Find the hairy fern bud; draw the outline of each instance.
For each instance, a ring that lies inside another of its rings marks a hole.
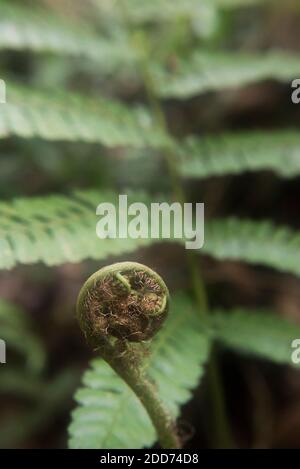
[[[77,303],[77,315],[81,328],[88,340],[94,343],[101,342],[101,339],[115,338],[132,342],[138,342],[151,339],[160,328],[168,313],[169,299],[169,294],[167,286],[158,274],[146,266],[133,262],[123,262],[107,266],[94,273],[85,283],[80,291]]]

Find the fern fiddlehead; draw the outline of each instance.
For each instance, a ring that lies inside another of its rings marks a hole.
[[[144,406],[156,430],[160,444],[164,448],[180,448],[180,442],[177,432],[175,423],[163,404],[158,397],[155,387],[147,378],[139,359],[141,355],[138,348],[139,343],[151,339],[157,333],[167,316],[169,303],[169,294],[168,289],[161,277],[155,272],[146,266],[132,262],[122,262],[105,267],[93,274],[84,284],[79,294],[77,304],[77,315],[80,326],[88,342],[96,348],[104,359],[134,392]]]

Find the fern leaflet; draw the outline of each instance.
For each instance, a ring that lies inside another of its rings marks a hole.
[[[17,199],[11,203],[0,203],[0,213],[1,217],[0,230],[0,267],[5,268],[11,268],[19,262],[29,264],[41,261],[48,265],[55,265],[65,262],[79,262],[87,258],[102,259],[110,255],[117,255],[121,253],[133,251],[139,246],[147,245],[151,241],[146,239],[99,239],[96,235],[96,223],[99,219],[96,215],[96,207],[103,202],[110,202],[118,206],[118,194],[110,191],[104,192],[86,191],[84,192],[76,192],[70,197],[58,196],[38,197],[26,199]],[[143,201],[148,204],[150,199],[143,194],[136,194],[128,197],[128,202]]]
[[[185,99],[204,92],[222,90],[228,88],[239,87],[267,79],[272,79],[285,82],[293,79],[300,74],[300,65],[299,56],[277,51],[257,54],[235,53],[223,51],[221,52],[197,52],[187,59],[178,62],[176,66],[171,70],[164,69],[159,66],[153,66],[153,75],[156,81],[157,87],[162,97]]]
[[[64,92],[59,93],[53,90],[44,91],[34,90],[7,82],[7,103],[0,106],[0,138],[8,137],[14,135],[24,138],[38,137],[50,140],[82,141],[100,143],[107,146],[132,145],[137,147],[165,145],[168,139],[154,124],[150,114],[143,108],[128,108],[123,104],[99,97],[92,99],[81,97],[75,94]]]
[[[0,268],[7,269],[14,267],[17,263],[30,264],[41,261],[48,265],[56,265],[66,262],[79,262],[85,259],[104,259],[110,255],[132,252],[140,246],[147,246],[159,240],[138,238],[114,239],[99,239],[96,235],[95,229],[98,218],[95,213],[97,205],[106,201],[118,206],[118,194],[112,191],[77,191],[68,197],[60,195],[16,199],[11,202],[0,204]],[[287,227],[275,227],[272,223],[265,221],[253,221],[231,218],[208,221],[205,226],[205,241],[200,253],[208,254],[218,259],[239,260],[271,267],[278,270],[300,275],[299,253],[300,249],[300,235]],[[135,202],[143,202],[150,208],[150,198],[142,193],[134,192],[128,195],[128,204]]]
[[[295,131],[282,131],[280,132],[257,132],[237,134],[226,134],[218,136],[202,137],[189,137],[182,146],[179,151],[180,157],[180,171],[183,176],[194,178],[204,178],[214,176],[221,176],[229,174],[239,174],[246,171],[250,171],[271,170],[283,177],[292,177],[300,174],[300,140],[299,133]]]
[[[270,313],[239,309],[229,312],[218,311],[213,314],[211,319],[214,331],[213,336],[229,347],[243,352],[252,354],[280,363],[292,364],[291,357],[293,349],[291,345],[293,340],[300,337],[300,325],[293,324],[280,317]]]
[[[78,24],[67,21],[65,17],[55,15],[45,8],[25,8],[20,5],[12,4],[5,2],[1,2],[0,35],[0,49],[23,50],[27,50],[35,52],[47,52],[91,59],[101,65],[101,72],[114,70],[116,66],[127,65],[136,59],[134,52],[126,42],[126,38],[119,38],[102,37],[82,23]]]
[[[269,0],[180,0],[175,1],[169,0],[153,0],[150,2],[142,2],[139,0],[122,0],[125,5],[128,19],[137,24],[141,24],[145,22],[155,22],[170,21],[180,17],[189,18],[206,19],[206,11],[218,8],[223,9],[229,9],[254,5],[258,3],[265,3]],[[95,7],[104,15],[112,17],[118,13],[116,6],[111,2],[103,2],[103,0],[93,0]]]
[[[241,260],[253,264],[258,264],[273,268],[279,271],[292,273],[296,275],[300,275],[300,264],[299,260],[300,244],[300,233],[294,232],[287,227],[282,226],[276,227],[272,222],[266,221],[258,221],[242,220],[235,218],[230,218],[226,219],[214,220],[206,224],[205,242],[202,251],[218,259],[222,260],[226,259],[236,261]]]

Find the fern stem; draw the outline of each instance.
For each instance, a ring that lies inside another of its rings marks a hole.
[[[104,359],[125,382],[135,394],[142,404],[147,412],[157,433],[159,443],[162,448],[167,449],[179,449],[181,446],[175,423],[157,394],[154,386],[139,367],[132,364],[136,362],[136,357],[128,351],[124,356],[116,355],[114,348],[108,343],[105,347],[101,349],[101,354]]]
[[[233,447],[231,432],[230,426],[226,411],[225,401],[221,378],[219,372],[217,362],[214,355],[212,355],[208,367],[208,378],[209,382],[215,433],[217,446],[226,448]],[[142,75],[150,106],[158,124],[165,134],[169,134],[168,125],[160,101],[157,97],[156,88],[151,73],[148,68],[148,58],[145,52],[141,54],[140,69]],[[205,287],[200,270],[198,258],[194,252],[189,250],[187,253],[187,261],[195,298],[198,306],[199,313],[202,319],[209,313],[208,299]],[[181,181],[177,159],[171,142],[166,148],[164,154],[167,164],[174,194],[179,202],[183,204],[186,199],[185,193]],[[132,36],[133,44],[139,50],[139,44],[136,44]]]

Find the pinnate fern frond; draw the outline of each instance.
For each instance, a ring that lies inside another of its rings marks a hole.
[[[221,176],[229,174],[239,174],[243,172],[250,171],[271,170],[283,177],[292,177],[300,174],[300,135],[298,131],[285,131],[236,133],[204,137],[189,137],[184,143],[179,151],[180,157],[180,171],[183,176],[194,178],[204,178],[214,176]]]
[[[300,63],[299,56],[278,51],[252,54],[242,52],[238,53],[223,51],[221,52],[196,52],[190,57],[181,61],[170,69],[164,69],[159,66],[153,67],[153,75],[156,80],[157,88],[161,96],[167,98],[176,98],[183,99],[191,97],[204,92],[223,90],[229,88],[239,87],[264,80],[271,79],[282,82],[290,81],[300,74]]]
[[[96,215],[96,208],[100,203],[109,202],[118,207],[118,194],[111,191],[104,192],[93,191],[75,192],[71,197],[53,196],[16,199],[13,203],[0,203],[0,268],[11,268],[18,263],[32,264],[41,261],[50,266],[68,262],[79,262],[87,258],[102,259],[108,256],[133,251],[139,246],[146,245],[152,241],[145,239],[99,239],[96,235],[96,224],[99,219]],[[128,202],[139,201],[149,204],[149,197],[138,193],[128,197]]]
[[[45,8],[38,8],[23,7],[19,4],[10,4],[13,2],[1,1],[0,36],[0,49],[11,50],[26,50],[34,52],[53,53],[61,55],[68,55],[78,57],[85,57],[94,61],[101,65],[101,73],[106,70],[109,71],[117,66],[128,64],[135,60],[135,54],[132,48],[126,43],[126,39],[122,37],[122,41],[116,38],[102,37],[82,23],[77,24],[69,21],[64,17],[55,15]]]
[[[78,404],[72,415],[72,422],[69,429],[71,448],[110,448],[139,448],[152,445],[155,441],[155,433],[149,418],[141,404],[131,390],[112,370],[101,358],[92,360],[92,367],[84,374],[83,381],[84,387],[77,392],[75,398]],[[194,311],[194,305],[185,294],[177,294],[173,299],[168,320],[151,345],[150,356],[145,358],[146,362],[146,371],[156,384],[159,395],[174,416],[178,415],[180,406],[190,399],[192,390],[196,387],[203,373],[203,366],[207,359],[209,351],[209,341],[200,328],[199,321]]]
[[[143,108],[128,108],[124,104],[110,100],[106,100],[101,97],[90,99],[71,93],[64,92],[33,90],[29,87],[23,87],[7,82],[7,103],[0,106],[0,138],[8,137],[14,135],[24,138],[38,137],[51,140],[81,141],[99,143],[108,146],[131,145],[138,147],[164,145],[168,139],[154,124],[150,114]]]
[[[300,275],[300,234],[284,226],[275,226],[272,222],[266,221],[261,221],[241,220],[236,218],[213,220],[206,224],[205,241],[202,251],[220,260],[244,261],[256,265],[261,265],[273,268],[283,272],[288,272],[296,275]]]
[[[157,22],[173,20],[179,17],[191,18],[193,16],[201,19],[201,14],[204,16],[208,8],[212,8],[215,6],[210,4],[212,2],[193,0],[177,0],[175,3],[170,0],[153,0],[150,2],[142,2],[138,0],[123,0],[126,9],[127,17],[129,20],[139,24],[146,22]],[[101,3],[97,0],[97,4]]]
[[[258,5],[270,4],[275,1],[273,0],[212,0],[213,4],[224,9],[232,9],[246,7]]]
[[[242,7],[254,5],[258,3],[266,3],[268,0],[179,0],[174,1],[170,0],[152,0],[151,2],[136,0],[120,0],[126,9],[127,18],[134,23],[141,24],[147,22],[158,22],[174,20],[179,17],[190,18],[196,18],[200,20],[207,17],[205,15],[208,9],[232,9],[238,7]],[[94,6],[104,15],[108,15],[111,17],[117,14],[118,4],[110,1],[97,0],[93,0]]]
[[[48,265],[57,265],[67,262],[79,262],[89,258],[101,260],[109,256],[132,252],[141,246],[147,246],[159,240],[138,238],[114,239],[99,239],[96,235],[96,224],[99,218],[96,214],[96,208],[100,203],[109,202],[118,207],[118,194],[113,191],[91,191],[76,191],[69,196],[55,195],[51,196],[16,199],[14,201],[0,204],[0,269],[10,269],[19,263],[28,264],[42,262]],[[208,221],[205,225],[205,243],[199,254],[205,253],[221,260],[239,260],[269,267],[282,271],[300,275],[299,253],[300,249],[300,235],[287,227],[277,227],[270,222],[260,221],[240,220],[235,218]],[[128,204],[135,202],[143,202],[149,209],[152,201],[148,195],[133,191],[128,197]]]
[[[295,339],[300,338],[300,324],[292,323],[281,317],[273,313],[269,313],[262,311],[238,309],[232,311],[216,311],[211,317],[214,333],[214,337],[228,347],[245,353],[255,355],[279,363],[283,363],[292,365],[291,355],[293,351],[292,342]]]

